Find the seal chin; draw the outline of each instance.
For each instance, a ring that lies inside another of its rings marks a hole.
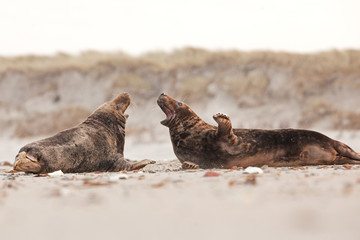
[[[165,126],[167,126],[169,122],[169,120],[167,119],[164,120],[163,119],[160,123]]]

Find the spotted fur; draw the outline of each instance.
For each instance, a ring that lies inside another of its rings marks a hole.
[[[208,124],[193,112],[189,106],[170,97],[162,93],[157,100],[158,104],[167,116],[161,123],[169,128],[170,136],[175,154],[182,163],[184,168],[191,166],[197,165],[202,168],[230,168],[234,166],[242,167],[267,165],[276,167],[287,166],[314,165],[329,164],[342,164],[346,163],[355,164],[360,164],[360,154],[356,152],[343,143],[332,139],[318,132],[306,130],[294,129],[265,130],[261,129],[233,129],[229,116],[219,113],[212,116],[219,126],[216,127]]]

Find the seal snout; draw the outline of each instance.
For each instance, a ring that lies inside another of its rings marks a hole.
[[[113,100],[113,102],[116,106],[117,109],[122,113],[124,113],[127,108],[130,104],[130,95],[127,93],[123,93],[119,95]]]
[[[166,96],[166,94],[165,93],[161,93],[158,98],[157,100],[158,104],[160,100],[161,102],[163,98],[164,99]]]
[[[161,93],[157,100],[157,102],[160,108],[165,112],[166,107],[167,109],[166,104],[167,106],[166,101],[167,103],[166,95],[163,93]]]

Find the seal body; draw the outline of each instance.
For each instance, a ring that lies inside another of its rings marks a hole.
[[[252,166],[256,166],[260,167],[266,165],[275,167],[288,166],[314,165],[331,164],[342,164],[346,163],[355,164],[360,164],[360,155],[345,144],[330,138],[318,132],[306,130],[292,129],[267,130],[259,129],[233,129],[230,118],[224,114],[217,113],[213,117],[218,125],[217,127],[208,124],[202,120],[187,105],[172,98],[162,93],[157,100],[158,104],[166,115],[166,119],[161,123],[169,128],[170,135],[175,155],[183,164],[183,168],[230,168],[234,166],[243,167]]]
[[[125,159],[123,155],[125,139],[125,125],[127,117],[124,113],[130,103],[130,96],[124,92],[111,101],[104,104],[97,109],[83,122],[77,126],[67,130],[58,133],[54,136],[30,143],[21,148],[16,158],[14,166],[14,171],[21,171],[37,173],[45,173],[60,170],[66,173],[101,171],[116,171],[132,169],[142,167],[151,162],[147,160],[137,163],[133,163]]]

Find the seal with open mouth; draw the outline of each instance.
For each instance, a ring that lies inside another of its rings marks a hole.
[[[125,139],[125,124],[128,116],[124,113],[130,103],[130,97],[126,92],[119,95],[111,101],[105,103],[96,110],[83,122],[77,126],[58,133],[54,136],[30,143],[21,148],[16,157],[13,171],[22,171],[36,173],[46,173],[61,170],[65,173],[87,172],[98,171],[109,171],[132,170],[141,168],[155,161],[145,160],[138,162],[134,162],[124,159],[123,155]]]
[[[189,106],[170,97],[162,93],[158,98],[157,103],[166,115],[166,119],[160,122],[169,128],[170,136],[175,154],[182,163],[184,168],[230,168],[234,166],[243,167],[252,166],[256,166],[260,167],[266,165],[275,167],[288,166],[313,165],[334,164],[360,164],[360,154],[356,152],[343,143],[332,139],[320,133],[314,131],[295,129],[263,130],[264,129],[233,129],[229,116],[219,113],[212,116],[218,125],[217,127],[210,125],[205,122],[191,110]]]

